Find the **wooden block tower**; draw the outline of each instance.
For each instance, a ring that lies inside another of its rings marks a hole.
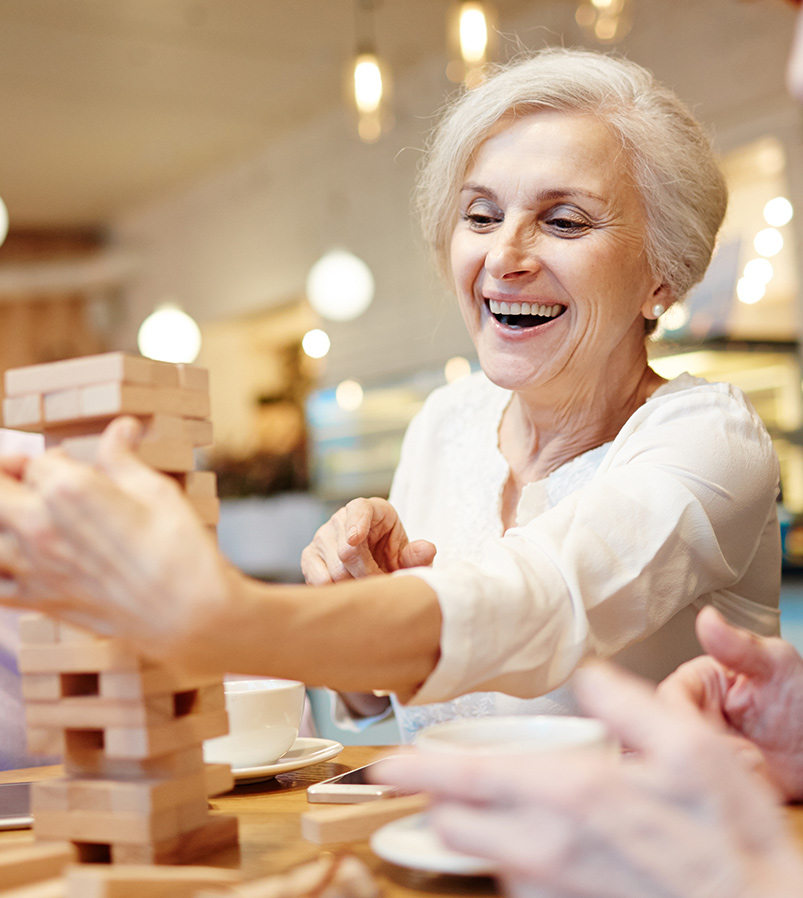
[[[119,639],[103,638],[35,613],[22,618],[20,663],[30,752],[63,755],[66,776],[34,784],[32,806],[36,839],[72,842],[79,861],[139,864],[185,863],[237,843],[237,818],[209,813],[207,797],[233,787],[230,767],[207,764],[203,761],[202,741],[228,732],[222,678],[194,676],[143,660]],[[119,352],[9,370],[5,374],[4,426],[44,433],[47,447],[59,446],[74,458],[92,463],[103,428],[117,415],[134,415],[145,424],[139,455],[147,464],[176,478],[205,524],[214,529],[219,510],[214,473],[194,470],[194,449],[212,443],[207,371],[194,366],[166,364]]]

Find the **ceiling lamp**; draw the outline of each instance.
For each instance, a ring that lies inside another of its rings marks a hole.
[[[354,61],[353,76],[354,99],[358,114],[358,132],[361,139],[367,143],[375,142],[381,136],[383,128],[383,102],[385,95],[385,87],[381,64],[375,50],[376,43],[374,38],[373,13],[377,0],[358,0],[356,12],[357,34],[357,53]]]
[[[488,11],[485,4],[476,0],[460,0],[453,8],[450,43],[452,48],[452,60],[447,68],[447,75],[453,82],[463,82],[469,87],[477,86],[482,80],[484,66],[488,60],[490,31]]]
[[[306,291],[308,299],[313,308],[323,317],[329,320],[343,322],[355,319],[367,309],[373,299],[375,286],[373,275],[367,264],[353,254],[343,250],[334,250],[325,254],[311,267],[306,280]]]
[[[9,225],[9,218],[7,208],[1,197],[0,200],[0,245],[2,245],[5,240],[8,233]]]
[[[141,354],[148,358],[175,363],[193,363],[198,356],[201,345],[201,334],[197,323],[175,303],[166,302],[160,305],[143,322],[139,328],[137,342]]]
[[[630,32],[632,25],[631,0],[583,0],[578,5],[575,17],[577,22],[589,36],[601,43],[614,43],[621,40]]]

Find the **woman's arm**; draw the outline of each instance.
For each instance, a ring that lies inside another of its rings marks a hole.
[[[129,448],[139,435],[135,421],[123,418],[111,425],[104,436],[96,469],[75,462],[56,450],[26,464],[13,463],[0,480],[0,593],[5,604],[40,610],[101,633],[126,638],[147,656],[197,669],[273,675],[344,690],[386,689],[409,695],[426,677],[437,661],[441,617],[435,593],[417,578],[372,578],[319,588],[271,585],[248,579],[225,561],[174,482],[140,463]]]

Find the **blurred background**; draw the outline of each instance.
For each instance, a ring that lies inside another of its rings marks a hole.
[[[431,388],[469,372],[476,362],[455,303],[431,269],[410,210],[411,193],[422,146],[440,108],[463,81],[481,78],[483,65],[553,43],[614,51],[645,65],[683,97],[713,132],[733,198],[710,274],[682,308],[671,310],[650,347],[656,369],[667,377],[683,371],[733,382],[746,390],[774,437],[782,468],[782,517],[785,540],[784,635],[803,643],[803,590],[798,584],[803,552],[803,400],[800,350],[803,171],[801,111],[786,93],[784,72],[796,12],[781,0],[499,0],[485,3],[444,0],[130,0],[3,0],[0,4],[0,194],[8,214],[8,233],[0,249],[0,369],[115,349],[161,356],[160,344],[210,369],[216,442],[202,462],[217,472],[222,499],[221,546],[239,566],[264,579],[299,580],[299,552],[331,509],[356,495],[386,495],[405,426]]]

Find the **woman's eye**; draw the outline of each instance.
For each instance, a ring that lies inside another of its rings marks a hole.
[[[481,230],[492,227],[503,220],[503,214],[499,210],[484,203],[474,203],[463,213],[463,217],[472,229]]]
[[[578,233],[587,229],[589,226],[587,222],[571,218],[563,217],[556,217],[547,219],[546,223],[551,227],[559,231],[570,233]]]

